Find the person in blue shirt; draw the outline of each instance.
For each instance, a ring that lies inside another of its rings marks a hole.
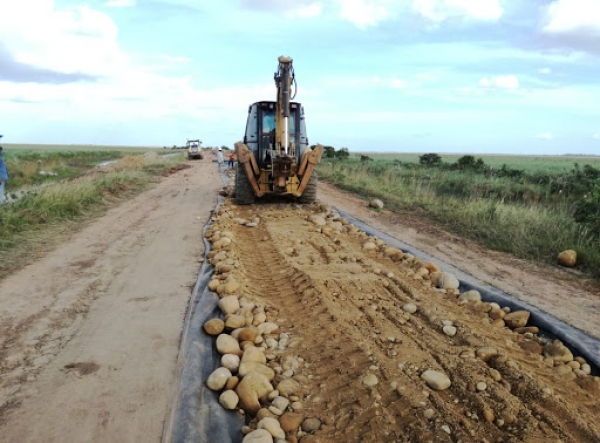
[[[3,160],[2,153],[3,148],[0,145],[0,204],[4,203],[5,199],[5,186],[6,182],[8,179],[8,172],[5,164]],[[2,135],[0,135],[1,139]]]

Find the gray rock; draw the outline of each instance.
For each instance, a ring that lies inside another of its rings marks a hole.
[[[239,301],[237,296],[233,295],[222,298],[218,303],[219,307],[224,314],[234,314],[240,307]]]
[[[228,369],[233,373],[237,372],[239,368],[240,362],[240,358],[238,355],[232,354],[226,354],[222,356],[221,361],[221,365],[224,367]]]
[[[303,421],[301,427],[304,432],[311,432],[319,430],[319,429],[321,425],[321,421],[317,418],[311,417],[312,418],[308,418]]]
[[[284,379],[276,386],[282,396],[288,397],[296,393],[300,388],[300,384],[296,381],[292,379]]]
[[[481,296],[479,292],[475,290],[469,290],[459,295],[458,300],[463,301],[482,301]]]
[[[373,374],[369,374],[362,379],[362,383],[366,386],[368,387],[372,387],[378,384],[378,380],[376,376]]]
[[[273,443],[273,438],[271,434],[267,430],[263,429],[258,429],[251,432],[244,437],[242,443]]]
[[[413,304],[409,303],[405,304],[402,308],[405,312],[412,314],[416,313],[417,309],[417,306]]]
[[[224,409],[233,410],[237,408],[239,402],[239,398],[235,391],[231,390],[226,390],[221,394],[219,398],[219,402]]]
[[[435,390],[445,390],[451,386],[451,382],[449,378],[444,374],[438,371],[432,370],[427,370],[421,374],[421,378],[426,382],[429,387]]]
[[[369,203],[369,205],[368,206],[373,208],[381,210],[384,206],[384,203],[379,199],[372,199]]]
[[[285,433],[281,427],[279,422],[276,418],[266,417],[259,421],[257,428],[259,429],[263,429],[267,430],[272,437],[277,438],[281,438],[285,439]]]
[[[504,320],[507,326],[514,329],[514,328],[525,327],[529,319],[530,315],[529,311],[519,310],[507,314],[504,318]]]
[[[443,329],[444,334],[448,336],[455,336],[457,332],[457,328],[454,326],[444,326]]]
[[[217,338],[216,342],[216,346],[219,353],[223,355],[226,354],[232,354],[241,355],[242,352],[239,346],[239,342],[234,338],[227,334],[220,334]]]
[[[446,272],[442,272],[440,276],[437,281],[437,287],[444,289],[458,289],[460,284],[457,278],[453,274]]]
[[[290,400],[282,396],[277,396],[272,402],[272,406],[273,406],[282,411],[285,411],[289,404],[290,404]]]
[[[229,369],[221,367],[212,372],[206,382],[207,387],[213,390],[217,391],[222,389],[225,385],[227,381],[232,375]]]

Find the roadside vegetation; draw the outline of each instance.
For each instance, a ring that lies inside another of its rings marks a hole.
[[[6,190],[9,194],[26,186],[38,185],[47,182],[53,182],[78,175],[91,169],[100,163],[121,158],[128,153],[121,151],[99,150],[64,150],[60,151],[50,150],[6,149],[3,154],[10,176]]]
[[[133,155],[127,152],[79,151],[64,151],[52,152],[40,151],[16,152],[4,151],[11,155],[5,155],[10,177],[7,192],[15,197],[8,203],[0,206],[0,278],[40,255],[69,235],[91,217],[101,215],[112,205],[145,189],[160,177],[182,167],[183,156],[161,158],[155,153],[140,153]],[[96,165],[109,159],[118,161],[102,167]],[[57,175],[39,174],[39,171],[53,172]]]
[[[600,158],[538,158],[534,161],[529,157],[493,157],[455,156],[450,161],[434,153],[417,156],[408,160],[399,155],[351,155],[346,159],[324,158],[318,167],[319,178],[367,198],[380,198],[392,211],[416,213],[440,224],[448,231],[473,239],[488,247],[513,254],[519,257],[555,264],[558,252],[572,248],[578,252],[578,269],[600,280]]]

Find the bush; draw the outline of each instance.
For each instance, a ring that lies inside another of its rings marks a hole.
[[[441,158],[438,154],[434,153],[429,153],[421,156],[419,156],[419,163],[424,166],[436,166],[441,164],[442,163],[442,159]]]
[[[324,146],[323,149],[324,150],[323,153],[325,158],[335,158],[335,156],[336,152],[334,147],[330,146]]]
[[[335,157],[341,160],[347,159],[349,156],[350,155],[348,149],[346,148],[342,148],[335,153]]]
[[[600,237],[600,185],[596,185],[594,192],[577,201],[575,205],[574,219],[588,228],[593,235]]]

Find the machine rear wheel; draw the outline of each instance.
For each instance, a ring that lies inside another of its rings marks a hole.
[[[312,174],[302,195],[298,199],[299,203],[303,204],[307,204],[314,203],[317,198],[317,191],[318,179],[316,170],[313,170]]]
[[[255,199],[255,195],[249,182],[243,165],[238,163],[237,168],[235,180],[235,189],[236,203],[239,205],[246,205],[254,203]]]

